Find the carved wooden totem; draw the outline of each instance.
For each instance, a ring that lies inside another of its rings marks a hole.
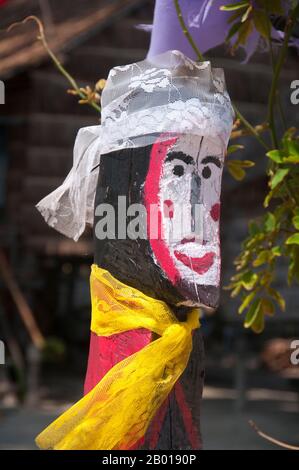
[[[79,134],[75,148],[75,161],[71,176],[56,198],[42,200],[38,207],[49,223],[62,232],[77,238],[91,218],[92,204],[94,212],[93,222],[95,254],[93,263],[110,272],[115,278],[153,298],[162,300],[170,306],[179,321],[184,321],[190,309],[196,307],[213,310],[217,307],[219,299],[220,271],[220,253],[219,230],[221,178],[226,148],[232,124],[232,109],[225,87],[222,71],[213,69],[208,61],[198,64],[176,51],[172,51],[150,60],[112,69],[103,96],[103,114],[102,125],[84,129]],[[187,367],[151,423],[144,438],[135,443],[134,448],[157,449],[201,449],[200,410],[204,373],[203,341],[201,332],[198,328],[193,333],[193,350]],[[155,340],[155,335],[145,329],[136,329],[110,336],[101,336],[91,333],[89,361],[85,384],[85,393],[90,392],[113,366]],[[114,221],[108,214],[113,207]]]

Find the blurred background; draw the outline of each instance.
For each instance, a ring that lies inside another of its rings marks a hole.
[[[7,33],[5,29],[11,24],[33,14],[42,19],[50,46],[81,86],[91,85],[107,75],[111,67],[141,60],[146,56],[151,35],[136,26],[152,23],[154,0],[0,0],[0,79],[5,83],[5,104],[0,106],[0,335],[5,347],[5,364],[0,366],[0,449],[35,449],[34,437],[51,420],[82,395],[89,343],[90,304],[89,295],[89,267],[92,262],[92,235],[89,231],[76,243],[63,237],[47,226],[34,206],[44,196],[61,184],[72,164],[72,148],[77,131],[81,127],[98,123],[99,117],[92,108],[77,104],[77,98],[66,93],[68,84],[54,66],[37,37],[38,32],[35,24],[30,22]],[[299,366],[290,365],[290,342],[299,337],[298,288],[287,288],[285,269],[282,265],[277,287],[287,299],[287,309],[268,321],[264,333],[259,336],[245,330],[237,313],[238,303],[223,290],[221,305],[216,314],[205,318],[203,323],[206,351],[206,383],[202,409],[202,433],[206,449],[276,449],[273,445],[259,437],[247,422],[251,418],[264,431],[290,444],[299,445]],[[248,221],[262,212],[262,201],[266,190],[265,159],[257,159],[261,148],[250,138],[243,157],[257,162],[242,183],[236,182],[224,171],[222,202],[222,249],[223,285],[227,285],[233,272],[233,262],[247,233]],[[272,71],[266,55],[256,54],[246,66],[239,55],[232,57],[223,46],[207,53],[213,64],[224,68],[230,95],[251,123],[261,123],[264,118]],[[299,124],[298,110],[290,102],[290,83],[298,78],[298,55],[291,50],[282,77],[281,94],[287,117]]]

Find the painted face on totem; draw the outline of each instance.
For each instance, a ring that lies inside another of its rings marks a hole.
[[[215,291],[219,290],[220,276],[220,253],[219,230],[221,180],[223,164],[223,153],[219,144],[206,137],[198,137],[187,135],[173,136],[166,141],[155,143],[152,148],[149,169],[145,184],[145,199],[148,217],[148,236],[155,259],[167,277],[183,295],[186,300],[182,303],[186,305],[199,305],[208,306],[209,291],[215,298]]]

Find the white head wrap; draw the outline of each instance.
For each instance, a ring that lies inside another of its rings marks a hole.
[[[194,62],[179,51],[169,51],[158,56],[140,62],[113,68],[110,72],[102,96],[102,124],[79,129],[75,142],[73,167],[62,185],[39,202],[36,206],[48,224],[60,232],[77,241],[84,231],[86,223],[93,224],[94,201],[96,189],[98,172],[92,170],[100,164],[100,156],[116,150],[139,147],[151,144],[159,138],[163,140],[169,138],[169,133],[205,136],[218,140],[224,154],[225,152],[233,124],[233,112],[230,99],[226,90],[223,70],[212,68],[210,62]]]

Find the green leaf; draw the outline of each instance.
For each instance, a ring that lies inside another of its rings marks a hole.
[[[244,323],[245,328],[252,328],[252,327],[257,320],[261,312],[261,301],[258,299],[251,304],[251,305],[246,315]]]
[[[253,271],[246,271],[248,272],[244,273],[241,279],[241,282],[244,288],[248,291],[252,290],[256,284],[258,280],[258,278],[257,274],[252,272]]]
[[[268,207],[270,202],[274,195],[274,191],[271,190],[271,192],[270,190],[266,197],[263,204],[266,209]]]
[[[288,272],[288,283],[291,284],[295,278],[299,283],[299,248],[295,245],[293,245],[292,250],[290,256],[291,259]]]
[[[232,298],[234,298],[238,296],[242,288],[242,284],[241,283],[239,284],[232,290],[231,294],[230,294]]]
[[[297,216],[293,217],[292,221],[294,226],[298,231],[299,229],[299,215],[295,215]]]
[[[232,282],[233,281],[237,281],[241,280],[241,279],[243,275],[243,273],[235,273],[237,274],[233,274],[235,275],[231,277]]]
[[[229,146],[227,151],[227,155],[230,155],[235,152],[239,150],[245,149],[243,145],[232,145],[230,146]]]
[[[260,234],[260,228],[258,224],[254,221],[251,221],[249,224],[249,234],[252,236],[254,236],[258,234],[259,232]]]
[[[298,157],[299,159],[299,143],[297,140],[291,139],[292,140],[288,140],[287,143],[288,152],[291,156]]]
[[[273,256],[276,257],[280,257],[282,255],[281,248],[280,246],[276,246],[274,247],[273,247],[271,251]]]
[[[244,23],[243,22],[241,27],[239,30],[239,37],[237,42],[234,47],[236,49],[240,44],[244,45],[246,44],[249,37],[253,30],[254,25],[253,22],[254,21],[248,21]]]
[[[255,166],[255,163],[253,161],[247,160],[243,160],[237,161],[239,160],[234,160],[235,162],[239,162],[240,166],[244,168],[249,168]]]
[[[260,245],[260,243],[265,237],[265,233],[261,232],[259,233],[253,237],[246,240],[246,247],[249,249],[253,248],[259,245]]]
[[[245,297],[243,301],[238,310],[238,313],[241,314],[248,306],[252,301],[254,298],[256,294],[256,292],[253,292],[251,293]]]
[[[270,182],[270,186],[272,190],[273,189],[277,187],[284,179],[289,172],[291,170],[287,169],[278,169],[274,175]]]
[[[274,215],[279,224],[282,220],[287,213],[289,213],[289,201],[284,201],[286,202],[282,202],[275,208]],[[296,215],[295,213],[294,211],[294,215]]]
[[[299,163],[299,155],[290,155],[292,156],[284,157],[283,159],[283,163],[288,163],[295,164]]]
[[[275,229],[276,225],[276,220],[274,214],[270,212],[268,212],[265,217],[264,226],[265,231],[267,232],[271,232]]]
[[[263,272],[259,280],[259,283],[261,287],[264,287],[270,285],[270,284],[273,280],[273,272],[270,266],[268,269]]]
[[[240,18],[241,20],[241,17],[243,13],[243,11],[241,10],[236,10],[235,13],[232,14],[227,21],[228,24],[232,24],[237,20],[239,20],[238,22],[241,26]]]
[[[251,329],[257,334],[261,334],[263,331],[265,327],[265,317],[261,309],[262,308],[260,308],[254,320],[251,325]]]
[[[272,160],[277,163],[282,163],[282,158],[283,158],[280,151],[278,150],[270,150],[266,155]]]
[[[295,234],[290,236],[286,241],[286,245],[299,245],[299,233],[297,233]]]
[[[238,181],[242,181],[246,175],[245,171],[239,166],[234,164],[234,162],[230,161],[228,161],[227,166],[228,170],[232,177]]]
[[[254,9],[253,15],[253,19],[256,30],[265,38],[269,38],[271,29],[271,24],[269,18],[263,10],[260,10]]]
[[[261,301],[261,308],[264,315],[273,316],[275,312],[274,304],[273,303],[270,299],[264,298]]]
[[[283,137],[282,141],[287,152],[288,147],[288,143],[289,141],[294,139],[297,131],[296,127],[290,127],[285,133]]]
[[[241,1],[234,3],[225,5],[220,7],[220,10],[223,11],[234,11],[243,8],[248,7],[248,1]]]
[[[246,175],[246,174],[243,168],[249,168],[255,165],[255,163],[251,161],[247,160],[230,160],[227,162],[227,166],[230,173],[235,179],[239,181],[243,180]]]
[[[252,263],[254,267],[258,267],[268,262],[269,260],[269,252],[268,250],[264,250],[260,252],[256,259]]]
[[[227,35],[226,39],[227,43],[239,30],[242,25],[242,23],[240,22],[235,22],[231,27]]]
[[[272,288],[269,287],[268,290],[269,295],[275,300],[283,312],[284,310],[285,312],[285,301],[281,294],[276,290]]]
[[[250,14],[252,11],[253,7],[251,5],[247,8],[246,12],[243,15],[241,21],[243,24],[248,19]]]

